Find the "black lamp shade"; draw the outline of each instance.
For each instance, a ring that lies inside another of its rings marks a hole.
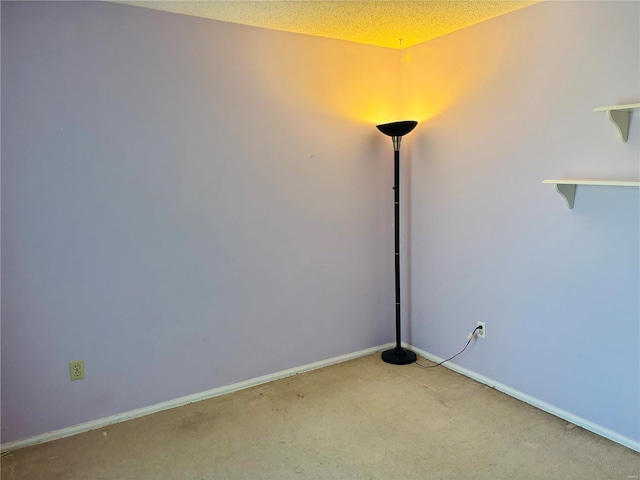
[[[400,137],[405,135],[412,131],[416,126],[418,122],[416,121],[398,121],[400,122],[395,122],[379,125],[376,127],[384,134],[393,137]]]

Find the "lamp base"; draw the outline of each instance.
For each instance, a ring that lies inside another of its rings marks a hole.
[[[384,351],[381,356],[383,361],[390,364],[399,365],[405,365],[413,363],[418,359],[415,353],[409,350],[402,348],[394,348],[389,350]]]

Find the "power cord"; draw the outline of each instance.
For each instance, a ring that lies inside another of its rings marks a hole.
[[[461,351],[449,358],[444,360],[437,364],[430,366],[426,366],[421,364],[416,360],[414,363],[421,368],[426,369],[438,367],[444,363],[449,361],[456,357],[465,351],[475,334],[477,330],[482,330],[482,325],[478,325],[468,336],[468,340],[465,346]]]

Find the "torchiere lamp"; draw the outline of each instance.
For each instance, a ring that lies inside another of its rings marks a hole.
[[[410,364],[416,361],[416,354],[410,350],[405,349],[401,347],[401,318],[400,277],[400,234],[399,223],[400,219],[399,198],[399,175],[400,177],[399,164],[400,158],[399,154],[401,138],[413,130],[417,126],[417,121],[401,121],[376,126],[379,130],[392,138],[394,153],[394,188],[395,210],[395,288],[396,310],[396,344],[395,348],[387,350],[382,353],[382,360],[387,363],[398,365],[403,365]]]

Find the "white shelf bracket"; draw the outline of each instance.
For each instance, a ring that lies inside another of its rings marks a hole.
[[[596,112],[606,111],[610,120],[617,128],[620,138],[623,143],[627,143],[629,132],[630,117],[632,112],[640,110],[640,103],[631,104],[617,105],[602,107],[598,107],[593,110]]]
[[[545,180],[541,183],[548,184],[555,184],[557,192],[565,198],[568,208],[573,209],[577,185],[604,186],[631,187],[636,188],[640,187],[640,181],[630,180],[605,180],[583,179],[552,179],[548,180]]]
[[[574,205],[576,186],[575,184],[556,184],[556,189],[559,194],[565,198],[567,205],[569,209],[573,209]]]
[[[616,126],[619,133],[620,138],[623,143],[627,143],[628,139],[629,129],[630,116],[631,112],[622,110],[608,110],[608,116],[612,123]]]

